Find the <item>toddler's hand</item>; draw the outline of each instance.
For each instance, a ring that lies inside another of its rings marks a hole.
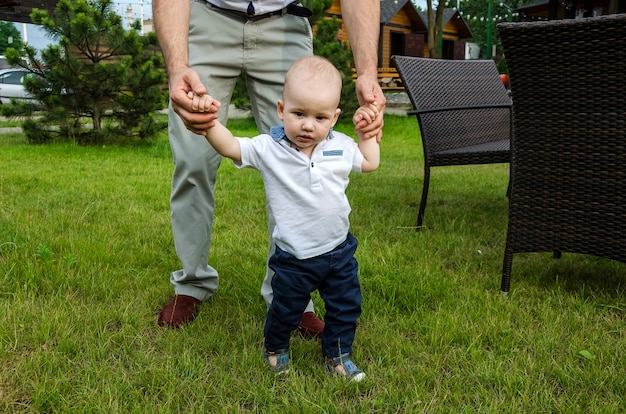
[[[214,99],[208,94],[198,95],[191,91],[187,93],[187,97],[192,100],[192,110],[195,112],[209,112],[216,113],[221,105],[220,102]]]
[[[362,106],[357,109],[353,118],[355,125],[362,121],[364,121],[368,124],[372,123],[380,114],[377,106],[376,101]]]

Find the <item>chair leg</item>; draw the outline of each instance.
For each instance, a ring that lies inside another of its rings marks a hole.
[[[509,178],[506,192],[506,196],[509,200],[510,198],[512,186],[513,171],[511,170],[513,169],[512,164],[514,163],[510,162],[509,163]]]
[[[502,272],[501,287],[500,293],[503,295],[507,295],[510,289],[510,281],[512,265],[513,254],[505,248],[505,252],[504,256]]]
[[[427,166],[424,169],[424,178],[423,187],[420,205],[418,214],[417,223],[417,230],[419,231],[422,227],[424,213],[426,205],[429,186],[430,170]]]

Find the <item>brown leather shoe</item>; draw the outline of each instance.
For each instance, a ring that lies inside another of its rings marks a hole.
[[[298,331],[304,338],[311,339],[321,339],[322,333],[324,329],[325,325],[321,319],[316,316],[314,312],[306,312],[302,315],[300,323],[298,327]]]
[[[158,324],[161,326],[166,326],[175,329],[179,329],[181,326],[194,320],[197,314],[199,305],[203,302],[193,297],[185,295],[174,295],[164,308],[160,311],[158,318]]]

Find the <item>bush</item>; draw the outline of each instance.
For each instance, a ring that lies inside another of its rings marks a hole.
[[[43,143],[52,140],[73,140],[82,144],[114,143],[118,140],[137,139],[141,140],[155,137],[158,131],[166,128],[167,122],[156,122],[153,117],[154,112],[166,107],[166,79],[163,60],[154,32],[141,37],[136,30],[124,30],[121,17],[114,13],[112,0],[59,0],[53,14],[49,16],[47,11],[34,9],[31,18],[54,38],[59,40],[58,44],[49,46],[41,52],[40,60],[32,46],[25,49],[28,65],[23,63],[21,53],[9,48],[6,53],[9,63],[25,67],[38,75],[27,78],[24,87],[40,102],[37,122],[25,122],[24,129],[30,142]],[[31,105],[18,105],[11,109],[1,109],[4,115],[22,115],[30,118],[34,112]],[[139,28],[136,20],[134,29]]]

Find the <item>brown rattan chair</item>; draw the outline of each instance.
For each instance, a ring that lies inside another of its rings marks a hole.
[[[510,159],[510,144],[512,123],[511,116],[511,101],[501,80],[494,62],[490,60],[449,60],[431,59],[403,56],[392,57],[414,109],[408,112],[409,115],[416,115],[419,126],[424,154],[424,180],[420,205],[417,220],[417,229],[421,229],[428,193],[431,167],[442,166],[499,163],[508,163]]]
[[[524,23],[502,23],[498,27],[509,71],[514,107],[514,134],[512,145],[510,208],[501,284],[501,292],[509,292],[513,253],[526,252],[563,252],[587,254],[626,262],[626,14],[574,20],[559,20]]]

